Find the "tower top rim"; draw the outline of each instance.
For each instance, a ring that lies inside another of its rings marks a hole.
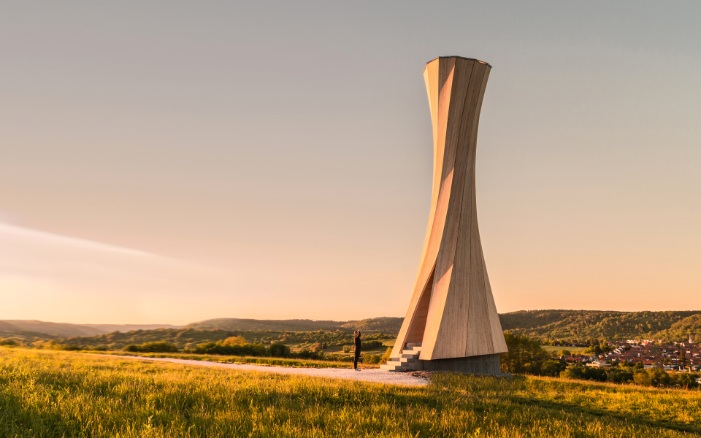
[[[434,58],[429,61],[426,63],[427,65],[437,60],[444,59],[461,59],[470,61],[474,61],[479,63],[484,64],[491,68],[492,68],[492,65],[485,61],[476,58],[472,58],[460,56],[440,56],[435,58]]]

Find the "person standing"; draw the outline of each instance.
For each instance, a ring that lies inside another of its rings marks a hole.
[[[358,363],[360,358],[361,348],[361,335],[360,331],[356,330],[354,332],[354,341],[355,347],[354,356],[354,360],[353,364],[356,371],[361,371],[358,367]]]

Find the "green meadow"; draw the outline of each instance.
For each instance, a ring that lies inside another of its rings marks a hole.
[[[208,368],[122,359],[110,356],[96,356],[73,352],[0,347],[0,436],[7,437],[319,437],[369,436],[392,437],[482,437],[679,437],[701,435],[698,414],[701,410],[701,391],[670,390],[531,377],[501,378],[435,374],[427,387],[409,387]]]

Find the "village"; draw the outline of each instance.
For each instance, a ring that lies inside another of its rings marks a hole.
[[[593,355],[585,354],[572,354],[565,358],[568,364],[579,364],[595,368],[606,368],[625,363],[633,365],[641,364],[643,368],[660,368],[672,372],[701,372],[701,344],[692,342],[691,339],[687,342],[661,343],[649,340],[608,341],[608,351]]]

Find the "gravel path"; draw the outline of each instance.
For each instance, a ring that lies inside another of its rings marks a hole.
[[[245,371],[255,371],[282,374],[299,375],[336,379],[341,379],[390,384],[417,386],[424,386],[429,383],[425,378],[412,376],[411,373],[385,371],[376,368],[363,370],[359,372],[349,368],[304,368],[271,366],[247,364],[235,364],[171,358],[155,358],[135,356],[109,356],[118,358],[172,363],[207,367],[224,368]]]

